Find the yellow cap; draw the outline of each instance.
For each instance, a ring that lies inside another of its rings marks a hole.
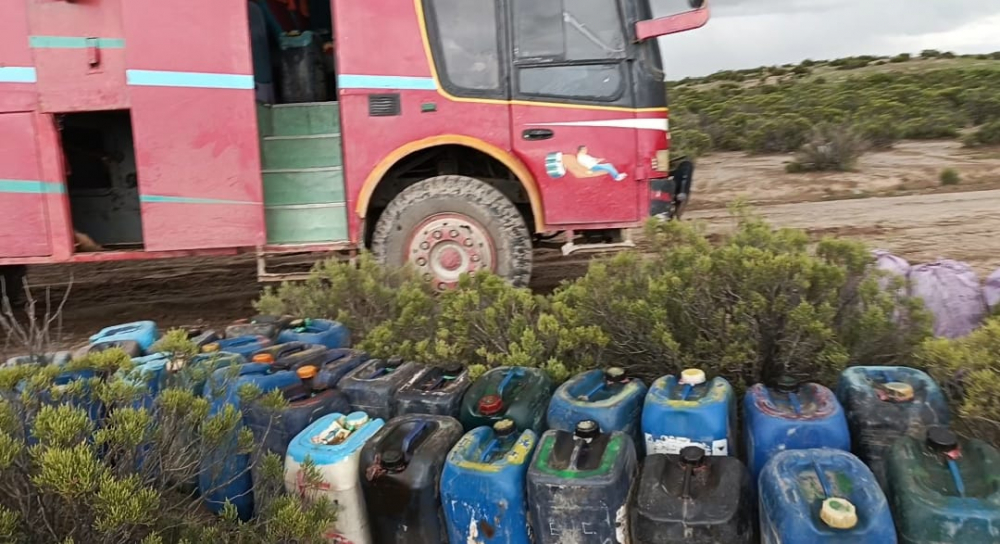
[[[835,529],[850,529],[856,526],[858,522],[858,518],[855,506],[850,502],[845,499],[839,498],[827,498],[822,504],[820,514],[821,519],[829,526]]]
[[[905,402],[912,401],[914,397],[914,388],[909,384],[901,382],[888,382],[883,386],[890,399],[897,402]]]
[[[205,344],[202,348],[202,353],[209,353],[216,352],[220,350],[220,346],[217,342]]]
[[[297,376],[302,380],[306,380],[314,378],[317,374],[317,367],[310,365],[309,365],[298,368],[296,371]]]
[[[270,364],[275,362],[274,357],[269,353],[258,353],[252,356],[252,362],[257,363],[266,363]]]
[[[699,385],[705,383],[707,379],[705,372],[700,369],[684,369],[681,374],[680,383],[686,385]]]

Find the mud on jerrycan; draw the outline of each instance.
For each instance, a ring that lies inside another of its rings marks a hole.
[[[767,387],[762,384],[756,384],[749,389],[744,398],[744,435],[748,467],[755,483],[764,466],[773,455],[785,450],[827,448],[851,451],[851,442],[844,411],[834,395],[828,388],[812,383],[802,384],[790,377],[783,377],[778,379],[774,387]]]
[[[225,352],[238,354],[249,361],[253,355],[261,350],[273,345],[273,341],[267,337],[261,336],[241,336],[239,337],[227,338],[206,344],[201,349],[202,353],[206,353]]]
[[[669,544],[673,543],[710,544],[750,544],[755,542],[756,524],[756,505],[748,469],[737,458],[728,456],[708,456],[703,448],[696,446],[687,446],[677,455],[658,454],[649,456],[644,460],[636,491],[629,505],[632,544]]]
[[[558,430],[547,431],[540,440],[528,471],[527,486],[530,517],[537,544],[589,543],[602,544],[607,542],[625,543],[628,531],[627,502],[632,482],[636,476],[637,460],[634,444],[630,436],[622,432],[602,433],[595,421],[579,422],[574,433]]]
[[[668,375],[655,381],[646,396],[642,414],[642,430],[647,454],[665,454],[678,455],[683,448],[692,445],[701,447],[710,455],[726,455],[735,454],[736,438],[736,402],[732,386],[724,378],[718,377],[708,380],[704,372],[698,369],[686,369],[678,376]]]
[[[250,454],[236,454],[236,441],[238,432],[246,423],[246,417],[221,447],[214,451],[208,452],[202,460],[198,486],[209,510],[218,514],[227,500],[234,504],[241,520],[249,520],[254,509],[252,476],[250,472]],[[239,410],[244,408],[239,392],[245,384],[253,384],[265,394],[277,389],[287,388],[301,383],[295,372],[276,370],[268,364],[250,363],[234,367],[217,369],[212,375],[205,387],[205,396],[210,404],[209,418],[219,414],[230,405]]]
[[[889,498],[901,542],[905,544],[935,544],[939,543],[982,544],[1000,542],[1000,451],[979,440],[967,440],[959,437],[945,427],[934,426],[928,429],[922,438],[907,436],[900,439],[892,446],[886,459],[886,466]]]
[[[279,332],[277,339],[277,343],[299,342],[323,346],[329,349],[350,347],[350,333],[344,325],[336,321],[321,319],[301,319],[292,321],[287,327]]]
[[[360,468],[363,488],[371,524],[373,541],[377,544],[444,544],[448,542],[441,506],[439,486],[442,469],[448,452],[462,436],[461,424],[453,418],[445,416],[405,415],[391,420],[368,441],[362,450]]]
[[[424,367],[412,362],[404,362],[399,358],[393,358],[388,360],[370,359],[345,375],[338,384],[338,388],[346,394],[354,411],[363,411],[373,417],[388,420],[393,416],[395,395],[401,387]]]
[[[323,346],[301,342],[288,342],[266,347],[254,353],[250,358],[251,362],[267,363],[278,368],[288,370],[294,370],[308,365],[319,366],[327,356],[327,349]]]
[[[621,431],[639,440],[640,417],[647,390],[646,385],[639,379],[629,377],[623,368],[612,367],[605,370],[593,370],[579,374],[557,388],[551,399],[547,414],[547,428],[574,432],[577,423],[586,420],[596,421],[603,432]]]
[[[441,478],[441,499],[450,542],[502,543],[507,544],[531,544],[525,486],[528,467],[538,437],[530,430],[518,431],[512,420],[501,420],[492,427],[479,427],[463,436],[448,455]]]
[[[454,364],[443,367],[425,367],[420,370],[408,381],[400,387],[395,397],[394,415],[418,414],[443,415],[458,418],[463,397],[472,382],[467,370],[461,365]]]
[[[884,460],[894,442],[906,435],[922,437],[929,426],[949,425],[950,416],[945,395],[936,382],[924,372],[915,369],[903,367],[860,366],[845,369],[839,379],[836,394],[845,411],[854,453],[871,468],[884,489],[886,484]]]
[[[552,390],[551,378],[541,369],[521,367],[498,367],[487,372],[472,384],[463,398],[460,418],[464,427],[469,430],[482,426],[490,426],[503,419],[511,419],[520,430],[529,429],[539,433],[544,429],[546,411]]]
[[[888,503],[872,472],[854,455],[844,451],[824,448],[820,449],[789,450],[778,453],[766,464],[759,478],[760,531],[762,544],[802,543],[817,544],[835,543],[852,544],[893,544],[897,542],[896,533]]]
[[[140,321],[107,327],[90,337],[90,344],[96,344],[129,341],[133,341],[137,343],[141,351],[144,352],[150,348],[159,337],[159,332],[155,322],[151,321]]]
[[[337,520],[325,533],[327,538],[337,542],[345,541],[354,544],[369,544],[373,542],[370,532],[368,513],[359,477],[359,470],[362,447],[385,425],[382,419],[371,419],[364,412],[354,412],[346,415],[339,413],[328,414],[316,420],[295,437],[289,445],[285,456],[284,475],[285,488],[287,492],[308,501],[324,497],[337,506]],[[319,475],[319,481],[311,480],[302,468],[309,458]]]
[[[338,390],[327,388],[323,383],[316,380],[318,371],[315,366],[307,365],[294,370],[301,382],[280,388],[281,393],[287,403],[283,408],[276,410],[269,408],[258,402],[251,404],[245,412],[245,419],[257,441],[266,451],[274,453],[284,458],[288,444],[304,429],[319,418],[331,413],[345,413],[350,411],[350,405],[345,395]]]

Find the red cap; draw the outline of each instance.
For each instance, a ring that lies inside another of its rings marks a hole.
[[[503,408],[503,402],[500,396],[496,395],[488,395],[481,398],[478,405],[478,409],[481,414],[488,416],[498,414]]]

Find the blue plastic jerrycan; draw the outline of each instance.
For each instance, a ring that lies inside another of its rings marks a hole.
[[[847,451],[824,449],[790,450],[778,453],[765,466],[759,477],[759,503],[762,544],[806,543],[813,544],[841,543],[846,544],[895,544],[897,540],[893,521],[887,501],[872,472],[858,459]]]
[[[802,384],[790,377],[781,377],[772,389],[759,383],[751,387],[744,396],[744,422],[747,457],[747,463],[755,482],[764,466],[771,457],[784,450],[819,448],[828,448],[850,451],[851,443],[844,411],[832,392],[825,387],[812,383]]]
[[[347,415],[335,413],[321,417],[296,436],[288,446],[284,469],[285,492],[296,495],[307,501],[322,497],[337,505],[337,518],[333,526],[326,529],[325,536],[335,542],[347,542],[355,544],[368,544],[372,542],[368,513],[360,481],[360,460],[362,448],[385,425],[382,419],[371,419],[364,412],[354,412]],[[307,459],[311,461],[320,478],[318,482],[309,479],[302,468]]]
[[[277,368],[285,370],[295,370],[301,367],[309,365],[319,366],[326,358],[328,349],[324,346],[296,341],[278,344],[264,348],[254,353],[250,358],[251,362],[267,363]]]
[[[627,502],[637,470],[637,459],[632,437],[621,432],[601,433],[597,422],[587,420],[578,424],[575,433],[551,430],[544,433],[540,440],[528,471],[527,484],[530,514],[537,544],[543,544],[623,542],[628,525]]]
[[[622,431],[637,440],[640,438],[640,418],[647,391],[646,385],[639,379],[629,377],[624,369],[613,367],[605,370],[593,370],[579,374],[557,388],[551,399],[547,414],[547,424],[549,428],[573,432],[580,421],[589,420],[596,421],[604,432]]]
[[[181,387],[201,396],[208,396],[205,391],[207,382],[216,370],[241,365],[247,362],[243,356],[235,353],[217,351],[217,352],[199,354],[193,357],[173,374],[173,381],[177,387]],[[222,394],[221,390],[216,394]]]
[[[885,487],[885,458],[892,444],[904,436],[921,436],[929,426],[950,424],[950,416],[945,395],[936,382],[928,374],[915,369],[903,367],[859,366],[848,368],[841,373],[837,388],[837,397],[845,411],[854,453],[872,469],[881,484]]]
[[[30,364],[47,365],[53,365],[62,366],[69,362],[72,358],[72,352],[68,351],[57,351],[34,356],[26,355],[12,357],[5,362],[3,367],[7,367]]]
[[[350,333],[344,325],[336,321],[321,319],[304,319],[291,322],[289,327],[280,331],[277,339],[277,343],[299,342],[324,346],[329,349],[350,347]]]
[[[143,407],[151,410],[156,397],[166,385],[166,380],[171,362],[171,355],[164,353],[156,353],[149,355],[132,359],[134,366],[128,373],[118,371],[127,380],[138,385],[144,385],[145,393],[140,401],[136,404],[136,408]]]
[[[261,350],[273,345],[273,341],[266,337],[262,336],[243,336],[231,338],[221,339],[215,342],[209,343],[202,347],[202,353],[225,352],[239,354],[247,360],[251,360],[252,356]]]
[[[235,431],[225,445],[216,451],[208,452],[202,461],[198,486],[209,510],[219,513],[227,500],[234,504],[241,520],[248,520],[252,517],[254,506],[252,477],[250,471],[250,454],[235,454],[236,435]],[[229,404],[241,411],[242,405],[239,390],[244,384],[254,384],[264,393],[297,385],[301,383],[296,373],[289,371],[277,371],[268,364],[250,363],[231,368],[223,368],[215,371],[205,387],[205,395],[210,403],[209,417],[220,414]]]
[[[140,321],[138,322],[129,323],[107,327],[90,337],[90,344],[97,344],[127,341],[135,341],[143,352],[149,349],[158,338],[159,334],[156,323],[152,321]]]
[[[441,499],[450,541],[517,544],[531,544],[526,493],[526,475],[537,437],[532,430],[518,432],[514,421],[505,419],[494,424],[492,428],[484,426],[473,430],[464,435],[449,453],[441,476]]]
[[[668,375],[655,381],[646,396],[642,417],[642,427],[647,455],[658,454],[678,455],[682,449],[688,446],[699,446],[710,455],[735,455],[736,437],[736,403],[732,386],[724,378],[718,377],[708,380],[704,372],[698,369],[686,369],[678,376]]]

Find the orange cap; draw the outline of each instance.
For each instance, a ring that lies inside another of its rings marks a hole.
[[[317,374],[317,367],[310,365],[309,365],[298,368],[296,371],[297,376],[302,380],[306,380],[314,378]]]
[[[220,344],[215,342],[209,343],[203,346],[201,351],[204,353],[211,353],[216,352],[220,350]]]
[[[269,353],[256,353],[252,358],[252,362],[257,363],[266,363],[270,364],[275,362],[274,357]]]

